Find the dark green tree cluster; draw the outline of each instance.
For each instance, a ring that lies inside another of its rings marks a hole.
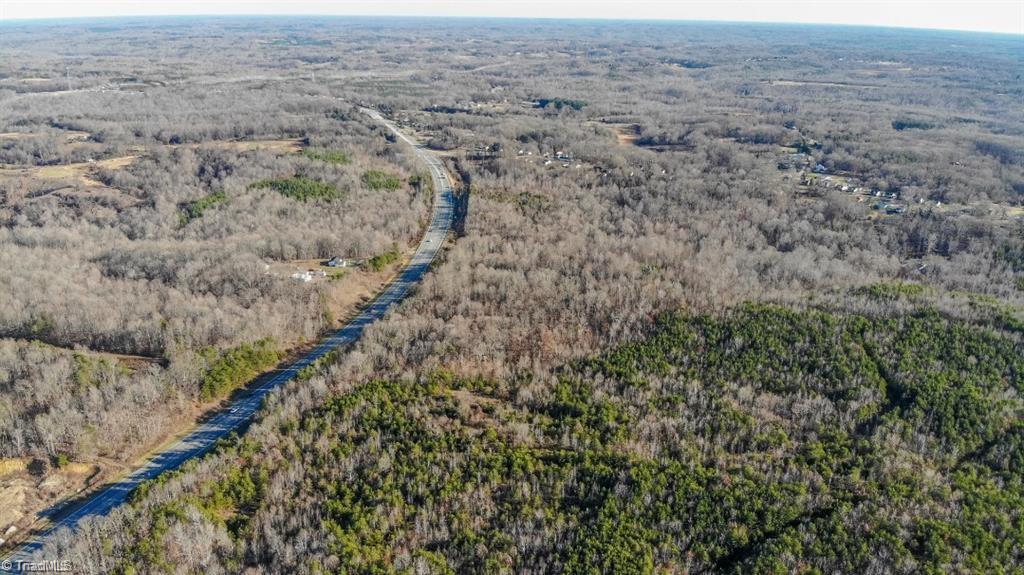
[[[545,109],[551,106],[557,110],[561,110],[564,108],[570,108],[577,111],[582,110],[587,104],[585,101],[576,99],[569,99],[558,97],[554,98],[544,98],[536,100],[539,108]]]
[[[225,192],[221,190],[210,194],[185,205],[179,215],[180,224],[183,226],[196,219],[201,218],[204,212],[209,209],[228,202],[228,198]]]
[[[337,165],[345,165],[351,163],[351,156],[347,153],[341,150],[316,148],[306,148],[301,152],[303,156],[309,159]]]
[[[399,189],[402,184],[401,178],[394,174],[379,170],[367,170],[362,176],[362,181],[369,189],[377,191],[383,190],[386,191],[394,191]]]
[[[325,183],[302,177],[294,177],[290,178],[268,179],[251,184],[250,189],[272,189],[287,197],[303,202],[312,201],[330,201],[344,198],[344,192],[335,187]]]
[[[201,385],[201,397],[206,400],[222,398],[247,383],[260,373],[277,363],[281,359],[272,338],[265,338],[251,343],[245,343],[218,354],[215,350],[211,350],[206,354],[210,363]]]
[[[377,272],[381,271],[393,263],[398,261],[401,257],[401,253],[395,246],[392,249],[372,257],[367,260],[367,264],[372,271]]]

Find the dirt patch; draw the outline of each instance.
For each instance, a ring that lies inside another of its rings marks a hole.
[[[0,481],[0,528],[1,532],[6,532],[10,526],[17,524],[24,514],[22,510],[26,507],[25,503],[32,489],[31,482],[23,478],[13,480],[6,480]]]
[[[609,126],[615,135],[617,142],[621,145],[635,145],[640,135],[640,126],[635,124],[628,125],[619,125]]]
[[[120,365],[132,371],[136,371],[140,369],[144,369],[151,366],[158,366],[163,365],[165,360],[159,357],[155,357],[115,353],[101,351],[74,349],[73,351],[86,354],[91,357],[107,360]]]
[[[47,179],[58,179],[75,177],[87,168],[88,164],[79,164],[71,164],[47,166],[43,166],[35,168],[25,168],[27,175]]]
[[[91,135],[89,132],[74,130],[66,130],[64,133],[66,143],[70,143],[83,142],[89,139]],[[28,132],[18,132],[13,131],[9,132],[0,132],[0,140],[8,139],[11,140],[23,139],[31,137],[51,135],[52,132],[40,134]]]
[[[160,366],[164,365],[164,359],[160,358],[141,356],[100,352],[99,355],[111,358],[132,371],[136,371],[143,370],[151,366]]]
[[[0,533],[7,534],[12,526],[17,528],[9,534],[24,534],[30,530],[40,510],[51,508],[66,498],[86,488],[95,482],[99,468],[95,465],[80,463],[71,463],[58,470],[54,469],[42,476],[35,475],[26,468],[11,472],[0,478]]]
[[[117,202],[126,205],[134,203],[134,199],[129,197],[121,198],[122,192],[108,187],[97,179],[97,170],[101,168],[110,169],[123,169],[137,159],[138,155],[131,155],[90,162],[85,162],[51,166],[23,167],[0,166],[0,180],[11,179],[31,183],[25,190],[33,186],[38,189],[38,193],[28,193],[28,197],[36,197],[56,193],[71,196],[79,194],[91,194],[102,191],[108,191],[116,196]],[[80,188],[87,188],[88,192],[83,192]]]
[[[86,141],[90,138],[91,134],[88,132],[76,130],[66,130],[65,133],[66,141],[69,143]]]
[[[0,167],[0,177],[24,177],[46,179],[62,179],[69,178],[82,179],[93,170],[100,168],[113,169],[121,169],[131,164],[139,156],[131,155],[90,162],[84,162],[49,166],[27,167],[18,167],[6,166]]]
[[[591,122],[592,125],[603,127],[611,131],[614,135],[618,144],[623,145],[635,145],[640,136],[641,128],[640,124],[630,123]]]
[[[117,157],[98,161],[90,164],[100,168],[111,169],[121,169],[133,163],[138,157],[137,155]]]

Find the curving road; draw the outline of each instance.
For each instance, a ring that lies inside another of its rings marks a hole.
[[[420,282],[439,252],[452,224],[453,208],[453,189],[451,181],[440,160],[374,110],[363,108],[363,112],[384,125],[399,138],[413,147],[415,154],[429,167],[435,188],[432,220],[410,262],[376,299],[349,323],[325,337],[317,347],[287,367],[260,380],[243,395],[215,416],[200,425],[183,438],[157,454],[131,473],[94,494],[58,520],[47,530],[24,544],[3,561],[0,573],[19,573],[18,563],[30,561],[41,550],[49,534],[61,529],[74,529],[84,517],[105,514],[125,502],[131,492],[143,482],[180,467],[184,462],[204,454],[212,448],[218,440],[245,424],[259,408],[268,393],[291,379],[301,370],[333,350],[351,344],[359,338],[367,326],[382,318],[390,308],[405,298],[413,286]]]

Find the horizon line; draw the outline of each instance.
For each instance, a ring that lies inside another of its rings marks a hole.
[[[246,13],[226,12],[221,13],[169,14],[122,14],[118,15],[33,17],[0,17],[0,25],[42,23],[73,23],[94,20],[136,20],[159,19],[288,18],[390,19],[475,20],[501,20],[510,21],[612,24],[616,23],[631,24],[712,24],[761,26],[795,26],[861,28],[900,31],[922,31],[993,35],[1015,37],[1024,37],[1024,31],[998,31],[973,28],[958,28],[833,22],[808,22],[777,20],[735,20],[702,18],[686,19],[667,18],[663,19],[599,17],[571,18],[556,16],[452,15],[420,14],[347,14],[313,13]]]

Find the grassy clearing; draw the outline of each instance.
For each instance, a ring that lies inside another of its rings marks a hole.
[[[9,458],[5,459],[0,459],[0,477],[10,474],[26,470],[27,468],[27,459],[21,458]]]
[[[121,169],[126,167],[136,160],[138,155],[129,155],[100,160],[93,162],[84,162],[47,166],[21,167],[7,167],[2,170],[10,175],[33,177],[44,179],[85,178],[94,168],[115,169]]]
[[[351,157],[345,151],[330,149],[309,148],[302,151],[301,155],[309,159],[337,165],[345,165],[351,163]]]

